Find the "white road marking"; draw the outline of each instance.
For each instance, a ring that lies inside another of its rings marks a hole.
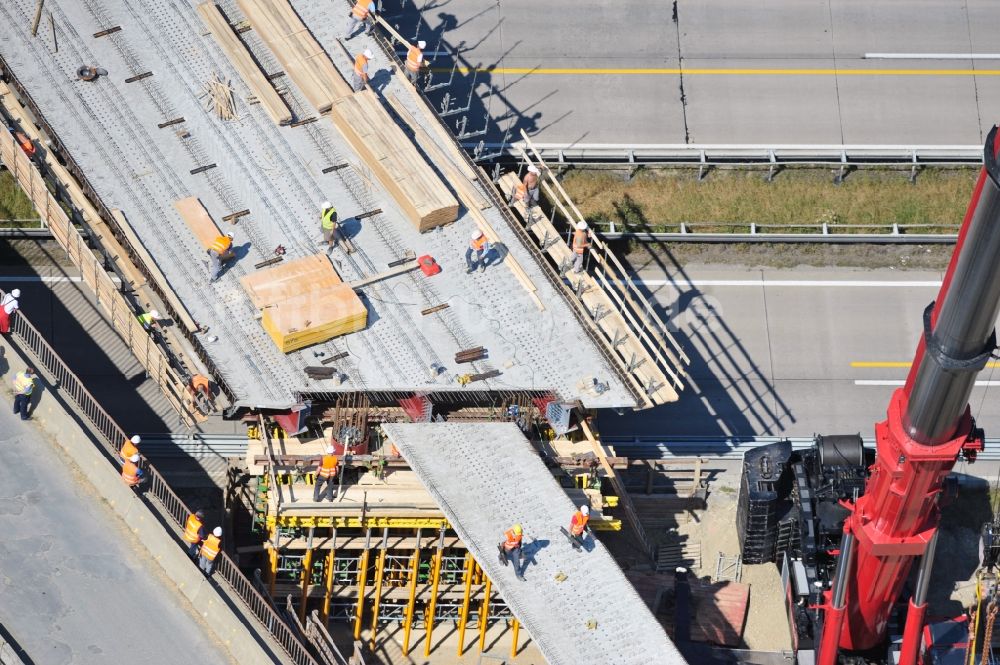
[[[1000,54],[982,53],[981,54],[975,53],[864,53],[864,59],[897,59],[920,60],[993,60],[1000,59]]]
[[[905,384],[905,380],[855,380],[853,384],[860,386],[902,386]],[[975,381],[975,386],[1000,386],[1000,381],[992,381],[984,380],[984,381]]]
[[[675,286],[679,288],[687,288],[709,286],[756,287],[768,286],[782,287],[842,287],[857,288],[861,287],[876,288],[936,288],[941,286],[941,281],[933,281],[847,280],[770,280],[760,279],[738,280],[689,280],[633,279],[633,283],[649,286]]]

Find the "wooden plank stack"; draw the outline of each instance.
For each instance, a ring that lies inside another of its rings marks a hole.
[[[281,126],[292,121],[292,114],[288,107],[261,70],[246,47],[233,30],[219,7],[212,2],[205,2],[197,6],[197,10],[222,50],[273,121]]]
[[[200,200],[196,197],[189,197],[174,202],[174,205],[189,228],[206,250],[222,235],[216,224]]]
[[[281,63],[287,75],[292,79],[312,105],[321,113],[328,111],[335,99],[352,94],[351,88],[339,73],[326,53],[312,35],[286,0],[237,0],[238,5],[257,32]]]
[[[316,254],[255,272],[242,278],[241,283],[255,307],[261,310],[261,322],[264,329],[284,354],[346,334],[364,329],[367,324],[367,310],[350,285],[343,283],[325,254]]]
[[[336,100],[331,109],[331,118],[338,129],[355,151],[372,171],[385,189],[390,193],[418,230],[422,232],[456,221],[458,214],[458,203],[400,128],[392,119],[372,91],[367,89]]]

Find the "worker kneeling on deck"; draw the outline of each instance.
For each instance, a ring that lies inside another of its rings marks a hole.
[[[330,445],[323,456],[319,467],[316,474],[313,497],[313,502],[319,502],[324,498],[328,501],[333,501],[336,490],[335,483],[338,473],[339,462],[338,458],[334,453],[334,448]],[[325,491],[321,490],[325,482]]]
[[[579,551],[582,547],[586,537],[585,534],[589,530],[588,526],[589,518],[589,506],[583,504],[574,514],[571,519],[569,531],[574,549]]]
[[[199,561],[199,567],[207,576],[211,576],[214,569],[214,563],[221,549],[221,537],[223,532],[221,527],[216,527],[213,531],[204,541],[201,547]]]
[[[489,263],[490,254],[492,247],[483,232],[478,230],[472,233],[469,247],[465,256],[467,264],[467,273],[473,273],[478,264],[481,273],[485,271],[486,267]]]
[[[223,263],[235,257],[232,248],[234,234],[230,232],[223,236],[219,236],[212,244],[207,251],[210,261],[211,282],[215,282],[218,278],[222,270]]]
[[[514,524],[511,528],[504,533],[504,540],[497,545],[500,552],[500,561],[504,566],[508,565],[508,559],[513,565],[515,574],[518,579],[523,581],[522,560],[521,549],[522,545],[523,533],[521,524]]]

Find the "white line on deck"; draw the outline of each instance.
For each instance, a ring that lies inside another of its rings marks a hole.
[[[860,386],[902,386],[905,384],[905,380],[855,380],[853,384]],[[1000,386],[1000,381],[984,381],[975,381],[975,386]]]
[[[982,53],[864,53],[864,59],[896,59],[919,60],[993,60],[1000,59],[1000,54]]]

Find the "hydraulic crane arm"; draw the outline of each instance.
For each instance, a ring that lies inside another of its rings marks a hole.
[[[818,663],[836,663],[837,649],[868,650],[884,640],[889,613],[897,601],[914,561],[927,553],[940,521],[937,499],[943,481],[963,452],[973,454],[982,448],[982,432],[976,429],[967,404],[978,372],[984,367],[995,347],[994,327],[1000,307],[1000,168],[997,161],[997,127],[992,128],[985,145],[984,162],[938,297],[924,312],[924,328],[906,384],[892,395],[886,420],[876,425],[877,456],[862,494],[844,528],[855,551],[840,554],[849,558],[846,566],[838,566],[837,597],[829,592]],[[919,640],[919,632],[908,627],[907,632]],[[911,612],[917,622],[923,611],[916,613]]]

